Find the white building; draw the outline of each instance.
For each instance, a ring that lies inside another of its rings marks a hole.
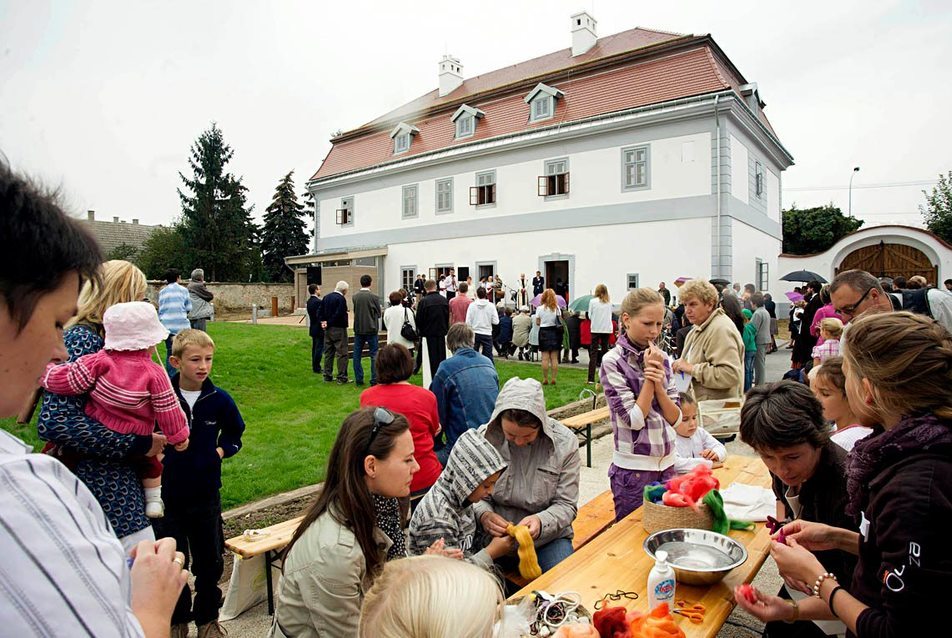
[[[331,139],[333,147],[307,185],[317,204],[313,254],[289,257],[286,262],[298,271],[298,299],[305,299],[306,267],[322,267],[325,284],[335,279],[329,269],[356,265],[377,267],[380,293],[410,285],[418,272],[433,278],[453,266],[460,280],[498,274],[512,287],[520,275],[542,271],[550,288],[559,277],[568,284],[570,297],[589,293],[596,284],[606,282],[617,303],[627,288],[670,282],[680,276],[721,277],[770,289],[777,276],[777,256],[781,251],[781,174],[793,161],[766,119],[756,84],[749,83],[709,35],[681,35],[638,28],[598,39],[592,15],[583,12],[571,17],[572,47],[466,80],[459,60],[446,55],[439,63],[439,88],[362,126]]]

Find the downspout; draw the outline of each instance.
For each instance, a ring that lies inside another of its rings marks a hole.
[[[720,95],[715,95],[714,104],[715,117],[716,143],[716,228],[715,257],[716,271],[712,273],[712,277],[720,277],[722,273],[721,264],[721,155],[721,139],[718,108],[718,104]]]

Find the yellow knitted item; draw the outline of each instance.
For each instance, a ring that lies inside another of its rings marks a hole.
[[[519,568],[520,575],[527,580],[534,580],[542,575],[542,571],[539,565],[536,554],[533,540],[527,526],[510,524],[507,528],[507,533],[515,539],[518,544]]]

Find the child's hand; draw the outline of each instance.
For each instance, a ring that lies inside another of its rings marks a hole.
[[[189,440],[185,438],[185,440],[179,443],[174,445],[174,449],[177,451],[181,452],[186,450],[187,449],[189,444]]]
[[[717,461],[719,460],[718,455],[714,451],[709,449],[705,449],[700,453],[701,457],[708,460]]]
[[[665,388],[665,376],[662,364],[652,361],[646,361],[644,372],[645,379],[654,383],[656,387]]]
[[[503,556],[510,554],[516,547],[515,539],[509,535],[502,537],[497,537],[492,539],[486,548],[487,552],[492,559],[496,560]]]
[[[653,343],[649,343],[645,358],[645,363],[655,363],[662,366],[665,358],[664,353],[656,346]]]
[[[224,455],[224,451],[223,448],[219,447],[217,447],[216,450],[217,454],[219,455],[220,459],[223,459]]]

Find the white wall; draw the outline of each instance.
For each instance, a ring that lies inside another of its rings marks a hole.
[[[767,193],[767,214],[770,219],[777,222],[781,222],[781,177],[769,168],[765,170],[765,174]]]
[[[745,204],[749,204],[748,163],[748,152],[746,147],[738,138],[731,134],[730,139],[731,165],[731,194]]]
[[[469,188],[475,185],[475,170],[460,171],[460,161],[446,164],[443,170],[435,171],[432,167],[412,170],[357,185],[328,188],[324,197],[320,193],[321,237],[332,237],[418,225],[444,224],[467,219],[489,219],[517,214],[631,202],[642,202],[711,194],[711,136],[708,132],[634,142],[630,145],[647,143],[650,147],[650,189],[622,192],[621,143],[590,150],[591,140],[556,142],[532,149],[532,159],[516,161],[516,157],[525,158],[525,150],[499,152],[488,167],[496,170],[497,202],[494,206],[476,207],[469,204]],[[537,188],[538,177],[544,174],[545,159],[569,158],[570,192],[568,197],[547,199],[539,196]],[[454,209],[452,214],[435,214],[435,180],[451,176],[454,181]],[[419,183],[419,213],[416,219],[402,219],[402,185]],[[354,226],[342,227],[336,224],[336,211],[340,206],[340,196],[354,195]],[[618,135],[603,137],[607,141],[618,141]]]
[[[530,280],[538,266],[538,256],[558,253],[574,255],[574,279],[569,282],[571,298],[590,293],[597,283],[606,283],[614,301],[619,302],[626,292],[627,273],[638,273],[640,286],[656,288],[660,281],[665,281],[668,288],[674,289],[673,281],[680,276],[709,278],[710,274],[710,218],[701,218],[674,222],[648,222],[587,228],[517,233],[486,238],[470,237],[434,242],[419,242],[390,245],[385,262],[385,289],[389,291],[399,287],[401,266],[416,266],[418,272],[426,273],[433,265],[451,263],[457,266],[468,266],[474,274],[476,262],[496,262],[499,275],[507,285],[514,287],[520,273],[525,273]]]
[[[756,260],[759,259],[769,264],[767,292],[772,292],[777,280],[778,255],[781,249],[781,242],[760,231],[737,220],[732,218],[732,229],[733,281],[743,284],[752,283],[757,284]]]

